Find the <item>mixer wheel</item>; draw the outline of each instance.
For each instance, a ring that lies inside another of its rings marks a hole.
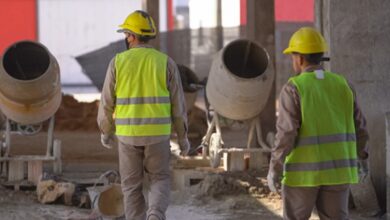
[[[209,149],[210,165],[212,168],[216,168],[219,167],[221,158],[221,154],[217,151],[222,148],[222,142],[221,135],[216,133],[213,133],[210,138],[209,145]]]

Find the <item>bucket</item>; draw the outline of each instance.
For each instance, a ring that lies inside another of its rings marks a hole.
[[[95,183],[93,187],[88,187],[87,190],[89,194],[91,202],[91,207],[94,214],[105,219],[113,219],[118,218],[124,216],[124,209],[123,196],[120,183],[118,183],[119,179],[119,172],[111,170],[102,174],[99,178]],[[108,177],[112,175],[116,178],[113,182],[109,181]],[[97,183],[102,181],[103,179],[104,185],[102,186],[97,186]]]

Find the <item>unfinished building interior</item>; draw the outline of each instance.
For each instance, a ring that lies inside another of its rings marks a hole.
[[[0,33],[0,202],[0,219],[125,219],[118,163],[118,148],[108,149],[102,147],[99,127],[97,121],[100,96],[110,60],[117,54],[126,50],[122,35],[117,37],[116,28],[129,13],[136,10],[144,10],[150,14],[159,30],[156,39],[149,42],[153,47],[165,53],[177,63],[183,87],[188,119],[188,138],[191,144],[188,156],[181,156],[178,137],[174,132],[171,136],[171,198],[165,219],[211,220],[256,219],[283,219],[282,195],[268,189],[267,174],[277,129],[280,90],[294,74],[291,59],[282,52],[288,46],[291,35],[301,27],[313,27],[323,35],[330,48],[325,55],[331,60],[323,63],[324,68],[343,75],[352,86],[360,107],[366,118],[369,137],[368,175],[357,184],[351,185],[349,200],[350,219],[390,219],[390,103],[386,97],[390,97],[390,79],[387,75],[390,68],[390,0],[348,0],[341,1],[323,0],[155,0],[98,0],[94,9],[90,9],[92,0],[66,1],[25,0],[21,1],[0,1],[0,15],[4,29]],[[143,184],[145,193],[151,185],[146,177]],[[315,210],[310,219],[321,219]],[[101,30],[112,32],[116,36],[105,33]],[[26,23],[28,28],[19,26]]]

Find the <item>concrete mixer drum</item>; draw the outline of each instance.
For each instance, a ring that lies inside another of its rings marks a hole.
[[[1,174],[8,175],[8,181],[18,181],[24,178],[23,172],[19,169],[26,161],[28,165],[28,170],[38,170],[42,171],[42,165],[43,161],[49,161],[54,162],[54,172],[61,173],[60,141],[54,139],[53,135],[54,129],[54,115],[60,106],[62,97],[60,79],[60,70],[56,59],[48,50],[45,46],[37,42],[29,41],[21,41],[13,44],[7,48],[0,60],[0,108],[1,112],[5,117],[5,129],[2,141],[3,145],[1,150],[0,163],[2,164]],[[47,132],[47,138],[46,155],[10,155],[11,141],[11,132],[25,136],[34,135],[41,131],[42,124],[48,121]],[[36,183],[39,174],[30,174],[29,172],[28,177],[30,181]],[[5,163],[9,164],[6,166],[3,165]]]
[[[232,153],[241,155],[248,154],[255,154],[270,151],[270,144],[263,141],[261,125],[259,116],[266,104],[271,91],[274,79],[274,70],[269,59],[267,51],[261,46],[255,42],[249,40],[239,39],[231,42],[218,52],[213,61],[206,86],[206,106],[209,120],[209,127],[200,147],[202,147],[204,158],[209,153],[210,163],[211,167],[218,167],[220,163],[221,154],[228,154]],[[230,126],[236,124],[244,125],[245,129],[231,129]],[[257,141],[259,148],[252,148],[255,138]]]

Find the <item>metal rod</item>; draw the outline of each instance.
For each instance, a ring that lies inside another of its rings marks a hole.
[[[207,156],[207,149],[210,139],[211,135],[213,132],[215,125],[215,117],[213,117],[211,123],[208,124],[208,128],[206,134],[203,138],[200,146],[202,146],[202,156],[204,160]]]
[[[4,157],[0,158],[0,161],[55,161],[56,158],[53,156],[47,157],[47,156],[29,155],[19,155],[21,156]]]
[[[216,132],[217,134],[221,135],[221,129],[219,121],[219,116],[217,112],[215,112],[214,116],[215,120]]]
[[[249,135],[248,134],[247,147],[248,149],[251,148],[251,145],[254,138],[254,134],[256,129],[256,122],[254,121],[260,117],[257,117],[253,119],[252,120],[250,124]]]
[[[272,150],[270,146],[263,141],[262,130],[262,129],[261,125],[260,120],[256,120],[256,125],[257,137],[259,145],[265,150],[268,150],[266,151],[271,152],[271,150]]]
[[[52,155],[53,141],[54,124],[54,117],[53,115],[50,119],[47,135],[48,135],[47,140],[47,147],[46,156],[48,157]]]
[[[7,117],[6,122],[6,127],[5,140],[5,144],[6,150],[4,156],[4,157],[8,157],[10,152],[11,140],[11,133],[10,135],[11,131],[10,121]]]
[[[245,148],[222,148],[218,150],[218,153],[223,153],[240,152],[248,153],[255,152],[269,152],[268,150],[260,148],[249,148],[251,149]]]

